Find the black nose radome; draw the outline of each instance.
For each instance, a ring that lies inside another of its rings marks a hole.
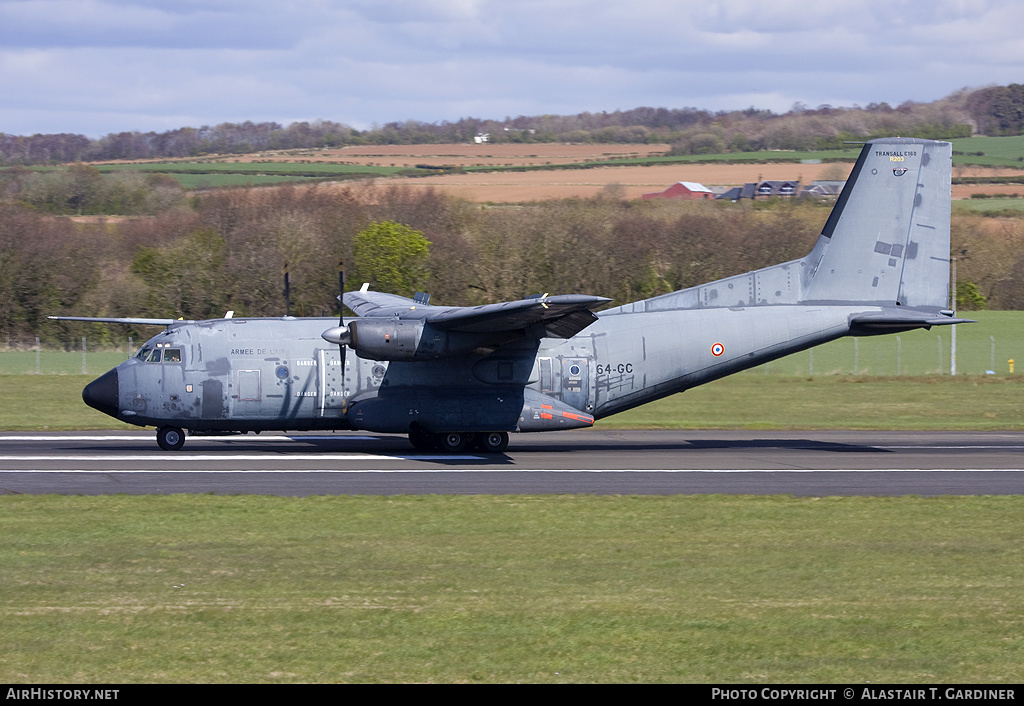
[[[82,392],[83,401],[89,406],[113,417],[117,417],[119,410],[119,387],[117,370],[113,369],[103,375],[87,385]]]

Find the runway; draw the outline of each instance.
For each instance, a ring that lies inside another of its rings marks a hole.
[[[0,494],[119,494],[215,493],[296,496],[323,494],[709,494],[786,494],[804,496],[871,495],[959,495],[1024,493],[1024,433],[825,431],[821,432],[706,431],[592,431],[515,435],[506,454],[425,454],[414,451],[404,436],[352,434],[278,434],[190,437],[181,451],[165,453],[156,446],[154,432],[0,433]]]

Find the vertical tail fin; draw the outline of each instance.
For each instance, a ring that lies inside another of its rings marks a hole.
[[[811,268],[801,300],[805,303],[859,303],[934,311],[948,309],[952,143],[910,138],[885,138],[871,141],[864,146],[850,177],[825,226],[815,250],[804,260]]]
[[[952,143],[910,138],[886,138],[867,142],[812,252],[804,258],[737,275],[607,310],[601,316],[652,311],[804,304],[848,304],[904,310],[899,319],[910,315],[910,310],[925,315],[929,325],[936,324],[935,314],[948,308]]]

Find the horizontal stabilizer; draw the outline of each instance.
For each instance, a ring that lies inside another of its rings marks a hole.
[[[974,320],[954,318],[951,311],[949,316],[927,312],[904,311],[888,309],[880,312],[868,312],[850,317],[851,335],[859,336],[889,333],[896,333],[921,328],[929,329],[933,326],[939,326],[966,323],[974,323]]]

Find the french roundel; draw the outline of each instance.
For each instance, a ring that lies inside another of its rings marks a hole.
[[[712,345],[711,349],[712,355],[716,357],[720,357],[724,352],[724,348],[723,344],[717,342]]]

